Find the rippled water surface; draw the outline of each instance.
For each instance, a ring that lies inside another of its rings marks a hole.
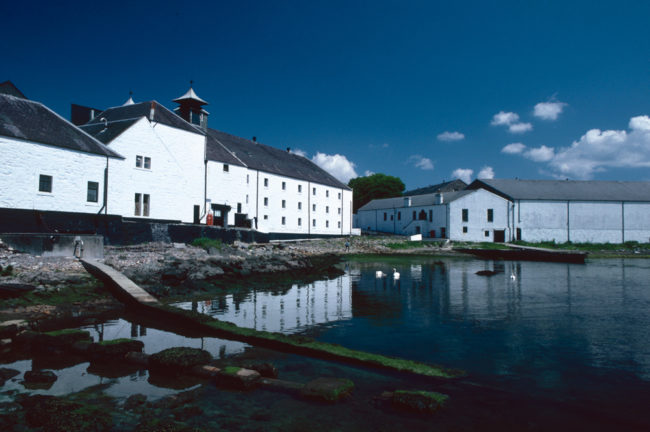
[[[182,302],[178,305],[247,327],[287,333],[305,333],[322,340],[354,348],[465,369],[467,377],[453,382],[438,382],[257,349],[238,342],[209,338],[190,338],[122,319],[87,328],[96,340],[129,337],[144,341],[148,354],[173,346],[203,347],[216,358],[256,357],[277,364],[283,379],[305,382],[319,376],[349,377],[357,384],[352,400],[328,408],[283,394],[261,391],[243,394],[211,389],[203,398],[205,422],[227,428],[213,418],[227,417],[235,429],[318,430],[396,430],[483,430],[495,428],[510,430],[650,430],[650,279],[650,260],[593,260],[584,265],[524,262],[501,262],[407,257],[348,261],[342,266],[346,273],[338,278],[301,285],[252,286],[237,292]],[[452,396],[444,411],[431,418],[400,414],[377,407],[373,401],[380,392],[402,388],[436,390]],[[146,371],[136,371],[115,380],[107,392],[119,398],[142,392],[153,398],[175,391],[149,379]],[[76,391],[99,380],[88,363],[59,369],[60,379],[50,391],[57,394]],[[12,366],[28,371],[31,360],[20,360]],[[475,275],[478,270],[493,270],[498,273],[490,277]],[[260,420],[252,420],[249,412],[258,412]],[[392,276],[393,267],[401,274],[398,280]],[[16,379],[6,386],[20,388]],[[376,270],[388,274],[377,279]]]

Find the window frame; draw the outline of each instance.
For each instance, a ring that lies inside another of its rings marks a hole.
[[[39,174],[39,181],[38,192],[43,193],[49,193],[51,194],[53,190],[53,176],[45,174]]]
[[[92,203],[98,203],[99,201],[99,182],[89,181],[87,183],[87,201],[85,202]],[[94,191],[94,199],[91,199],[91,191]],[[95,187],[91,189],[91,185]]]

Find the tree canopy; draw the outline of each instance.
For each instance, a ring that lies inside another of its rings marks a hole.
[[[400,178],[379,173],[364,177],[358,177],[350,180],[348,186],[352,188],[354,193],[353,204],[353,212],[357,213],[358,209],[367,203],[374,199],[398,197],[401,196],[405,186]]]

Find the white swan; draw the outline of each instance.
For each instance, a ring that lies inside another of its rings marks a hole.
[[[386,276],[387,275],[380,270],[377,270],[376,273],[376,278],[381,278]]]
[[[398,279],[400,278],[400,274],[401,273],[397,272],[395,268],[393,268],[393,278],[397,280]]]

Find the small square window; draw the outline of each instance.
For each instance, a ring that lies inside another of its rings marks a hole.
[[[141,168],[143,164],[143,157],[141,155],[137,155],[136,158],[135,166],[139,168]]]
[[[269,183],[268,178],[265,178],[264,181],[264,187],[268,187]]]
[[[397,220],[401,220],[401,212],[398,212],[397,215]]]
[[[51,193],[52,191],[52,176],[46,175],[42,175],[42,173],[39,177],[39,192],[46,192]]]
[[[341,212],[341,208],[338,208],[338,213],[340,216]]]
[[[338,195],[338,199],[341,199],[341,194],[339,191]]]
[[[87,190],[87,202],[92,202],[97,203],[98,201],[98,197],[99,183],[97,182],[88,181]]]
[[[151,158],[149,157],[144,157],[144,168],[147,169],[151,169]]]
[[[341,223],[339,220],[338,224],[338,228],[341,228]]]
[[[316,195],[316,189],[314,186],[313,191],[313,195]]]
[[[313,219],[312,222],[312,226],[315,227],[316,227],[316,219]]]
[[[298,226],[301,226],[302,225],[301,218],[298,218]]]
[[[264,206],[268,206],[268,197],[265,197],[263,203],[264,201]]]
[[[282,208],[286,208],[286,200],[282,200]]]
[[[223,164],[223,171],[225,172],[229,172],[229,165],[227,164]]]
[[[468,230],[467,226],[463,226],[463,233],[467,233],[468,231]]]
[[[298,185],[298,192],[301,193],[302,191],[302,185]]]
[[[313,204],[312,207],[312,211],[314,211],[315,213],[316,209],[316,204]]]
[[[326,197],[329,197],[329,190],[326,190]]]
[[[468,209],[462,209],[462,222],[468,222]]]
[[[298,210],[301,210],[302,208],[302,203],[300,202],[298,202]]]
[[[286,217],[282,216],[281,221],[282,225],[285,225],[286,223]]]
[[[326,213],[329,213],[329,206],[326,206]]]
[[[282,190],[286,190],[286,182],[283,181],[282,184]]]
[[[264,215],[263,218],[264,220],[268,220],[268,215]]]
[[[246,183],[249,184],[249,174],[247,174],[246,179]]]
[[[484,235],[485,237],[489,237],[489,232],[487,229],[485,232],[484,230]]]
[[[387,214],[385,211],[383,214],[383,220],[386,221],[387,219]]]
[[[493,209],[487,209],[487,222],[493,222],[493,217],[494,217],[493,213]]]
[[[141,194],[139,193],[135,193],[134,201],[135,201],[134,215],[136,216],[140,216],[141,214]]]
[[[330,227],[329,226],[329,221],[326,221],[326,228]]]
[[[250,203],[249,202],[249,196],[247,193],[246,198],[246,204]]]
[[[413,211],[412,214],[412,219],[415,220],[416,220],[416,211]]]

